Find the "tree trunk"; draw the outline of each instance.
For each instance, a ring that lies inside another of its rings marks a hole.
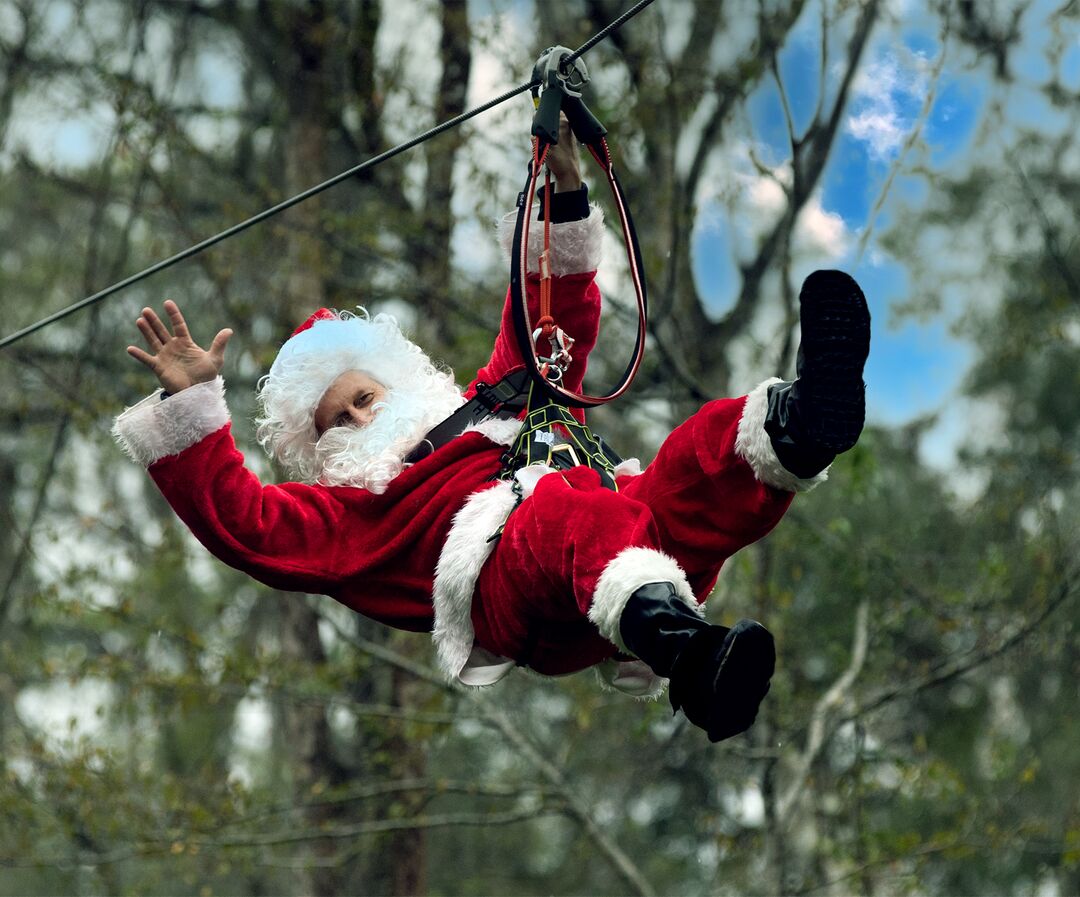
[[[311,0],[302,6],[278,11],[287,17],[280,36],[292,44],[292,71],[286,81],[287,120],[284,145],[284,192],[290,196],[327,177],[327,144],[325,104],[331,90],[327,53],[332,31],[326,8],[320,0]],[[322,200],[318,196],[290,210],[285,223],[285,253],[288,263],[286,307],[291,310],[291,321],[297,324],[324,304],[326,294],[323,245],[319,239]],[[281,710],[287,748],[290,752],[294,799],[299,803],[307,802],[313,787],[337,784],[338,768],[332,757],[329,725],[324,706],[316,702],[298,704],[287,701]],[[302,597],[289,595],[281,602],[281,643],[285,664],[299,668],[319,667],[326,659],[319,636],[317,614]],[[305,892],[320,895],[340,894],[346,885],[337,868],[318,868],[304,871],[300,885]],[[328,821],[328,811],[314,808],[306,813],[307,826],[317,828]],[[333,842],[314,842],[312,859],[327,858],[336,850]]]
[[[454,219],[452,211],[454,165],[458,150],[464,141],[464,130],[457,128],[440,136],[427,145],[426,201],[421,212],[421,223],[412,247],[421,285],[418,296],[426,308],[417,323],[417,336],[430,352],[440,346],[452,345],[455,338],[454,303],[445,301],[451,297],[451,242]],[[441,6],[441,26],[440,53],[442,72],[433,107],[433,120],[440,123],[464,112],[471,65],[470,33],[466,3],[461,0],[449,0]]]

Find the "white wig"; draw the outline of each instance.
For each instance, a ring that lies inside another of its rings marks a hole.
[[[261,414],[256,418],[258,443],[294,477],[303,482],[316,482],[322,469],[316,448],[319,438],[314,422],[315,410],[326,391],[341,374],[355,369],[369,375],[386,387],[392,400],[396,390],[414,394],[457,391],[452,373],[438,369],[421,349],[405,337],[395,319],[387,314],[370,315],[362,308],[359,314],[320,310],[283,345],[268,374],[259,382],[258,393]]]

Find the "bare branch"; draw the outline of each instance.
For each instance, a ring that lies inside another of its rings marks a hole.
[[[502,711],[487,703],[485,707],[485,715],[514,747],[535,766],[565,802],[569,814],[577,819],[587,833],[635,893],[642,895],[652,895],[656,892],[640,870],[607,834],[595,819],[577,792],[566,779],[562,771],[540,753]]]
[[[942,47],[933,67],[929,86],[920,111],[890,169],[882,188],[871,210],[858,243],[856,255],[856,262],[860,261],[871,236],[878,216],[885,203],[895,179],[901,168],[904,159],[920,138],[937,96],[937,91],[947,52],[949,33],[949,18],[946,16],[941,39]]]
[[[827,80],[828,60],[828,32],[828,18],[827,3],[821,3],[821,19],[820,24],[821,30],[820,63],[818,71],[819,80],[818,89],[818,95],[812,120],[816,121],[820,120],[825,101]]]
[[[516,750],[535,768],[563,802],[569,815],[576,819],[601,852],[636,893],[646,897],[655,893],[651,885],[627,854],[621,850],[595,819],[585,803],[558,767],[546,759],[510,721],[506,715],[474,690],[464,691],[461,687],[448,684],[442,676],[429,668],[402,657],[396,652],[344,631],[331,618],[322,616],[346,640],[362,651],[452,693],[464,693],[483,718],[495,727]]]
[[[775,80],[781,103],[793,159],[797,155],[799,140],[796,134],[794,121],[786,88],[780,73],[777,57],[773,56],[770,62],[770,69]]]
[[[70,410],[63,410],[35,495],[30,515],[12,565],[0,593],[0,624],[5,620],[10,609],[16,586],[32,550],[31,542],[34,531],[42,514],[49,487],[57,471],[60,456],[66,446],[73,415]],[[85,292],[95,278],[104,230],[101,225],[111,198],[111,185],[116,160],[113,151],[124,130],[122,113],[117,120],[92,193],[94,199],[88,231],[90,238],[84,258],[83,285]],[[150,153],[143,160],[134,196],[131,200],[126,223],[121,233],[117,253],[110,268],[110,275],[115,275],[124,265],[129,250],[132,228],[141,208],[142,193],[150,163]],[[87,337],[76,357],[71,374],[71,382],[79,382],[95,341],[100,309],[94,308],[87,326]],[[129,72],[134,70],[143,42],[141,38],[134,42],[127,66]]]
[[[949,681],[1003,655],[1017,646],[1036,630],[1054,613],[1080,592],[1080,570],[1074,569],[1059,581],[1055,595],[1035,617],[1018,624],[992,643],[980,649],[975,649],[960,657],[947,662],[926,677],[884,690],[878,694],[861,702],[839,722],[853,720],[877,709],[899,698],[909,696]]]
[[[308,801],[301,804],[294,802],[281,803],[263,808],[260,811],[225,821],[222,827],[246,825],[280,815],[319,807],[339,805],[395,794],[417,792],[428,792],[433,795],[456,794],[478,797],[491,797],[510,798],[533,797],[546,798],[550,793],[538,786],[527,785],[523,787],[446,779],[412,778],[390,781],[383,781],[342,789],[318,800]]]
[[[827,724],[830,713],[850,699],[850,692],[865,662],[868,642],[869,602],[865,598],[857,608],[851,657],[848,667],[818,701],[812,714],[806,745],[798,761],[794,778],[778,801],[777,818],[780,825],[785,825],[806,783],[813,765],[826,742],[829,731]]]
[[[1073,302],[1080,302],[1080,283],[1069,265],[1068,255],[1061,250],[1056,231],[1023,168],[1013,152],[1007,151],[1006,156],[1020,183],[1025,196],[1031,204],[1041,227],[1049,256],[1062,279]]]
[[[298,844],[329,839],[351,841],[360,836],[410,830],[468,826],[500,826],[534,819],[541,815],[562,813],[562,807],[553,806],[494,813],[455,813],[396,819],[379,819],[348,825],[277,832],[272,834],[216,838],[198,836],[158,837],[106,852],[86,852],[75,855],[32,858],[0,857],[0,867],[17,868],[70,868],[74,866],[101,867],[128,860],[172,853],[183,853],[192,850],[239,849]],[[292,868],[332,868],[340,865],[345,859],[337,857],[322,857],[295,863],[279,864]]]
[[[847,66],[831,110],[826,118],[817,118],[798,146],[798,152],[792,160],[793,180],[788,209],[762,241],[754,259],[741,266],[743,282],[741,291],[732,309],[713,329],[713,336],[723,346],[743,330],[757,301],[762,280],[784,242],[786,232],[792,228],[800,212],[812,193],[821,175],[847,102],[848,95],[877,13],[878,0],[870,0],[863,7],[849,44]]]

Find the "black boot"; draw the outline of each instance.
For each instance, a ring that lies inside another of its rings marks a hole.
[[[870,318],[864,295],[855,280],[839,270],[814,271],[805,281],[800,296],[801,341],[797,361],[797,378],[794,382],[774,384],[769,390],[769,403],[765,426],[780,463],[790,472],[801,478],[813,477],[829,465],[836,455],[849,449],[855,444],[862,429],[865,415],[865,388],[862,377],[863,367],[869,352]]]
[[[670,679],[669,695],[674,710],[682,709],[690,722],[706,731],[711,741],[716,742],[743,732],[754,722],[761,701],[769,690],[769,681],[775,668],[775,650],[771,634],[761,624],[743,619],[731,629],[706,623],[679,597],[670,582],[644,584],[631,594],[620,617],[619,631],[625,645],[657,674]]]

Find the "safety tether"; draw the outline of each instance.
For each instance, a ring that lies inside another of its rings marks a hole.
[[[584,63],[565,47],[552,47],[543,53],[533,70],[534,96],[543,85],[532,127],[533,153],[524,191],[519,196],[511,259],[512,315],[516,340],[531,378],[545,397],[563,406],[583,408],[605,404],[623,394],[630,385],[643,359],[647,317],[647,298],[641,253],[629,210],[613,167],[603,125],[593,116],[581,99],[581,88],[589,78]],[[530,225],[537,181],[551,146],[559,142],[559,110],[565,114],[572,133],[588,149],[607,177],[620,223],[637,302],[638,323],[633,354],[619,382],[604,396],[594,396],[569,390],[561,384],[563,370],[569,362],[569,344],[573,343],[559,328],[551,313],[549,251],[550,178],[545,183],[544,251],[540,258],[541,290],[541,316],[534,325],[529,319],[526,285]],[[548,341],[551,355],[541,355],[537,349],[537,338]]]

